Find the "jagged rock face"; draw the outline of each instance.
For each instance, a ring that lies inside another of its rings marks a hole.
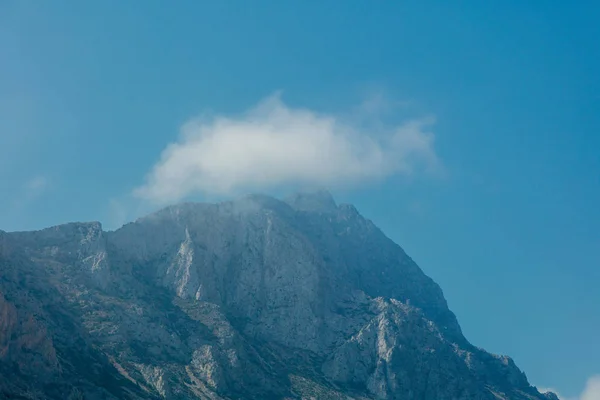
[[[350,205],[337,205],[327,192],[297,194],[283,201],[257,195],[219,204],[183,204],[165,209],[112,232],[103,232],[99,223],[65,225],[36,232],[0,233],[0,376],[11,376],[11,381],[0,381],[0,392],[32,398],[70,398],[263,399],[555,399],[552,394],[539,394],[509,358],[491,355],[469,344],[445,301],[441,289],[395,244]]]

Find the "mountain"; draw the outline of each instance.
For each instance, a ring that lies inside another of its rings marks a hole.
[[[33,232],[0,232],[0,398],[19,399],[422,399],[453,400],[543,399],[558,400],[552,393],[540,394],[509,357],[493,355],[467,342],[453,313],[449,309],[439,286],[421,271],[411,258],[351,205],[337,205],[327,192],[300,193],[282,201],[258,194],[219,204],[186,203],[164,209],[111,232],[103,231],[100,223],[72,223]]]

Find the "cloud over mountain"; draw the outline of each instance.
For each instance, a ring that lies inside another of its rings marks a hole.
[[[239,116],[217,116],[193,119],[182,127],[179,139],[165,148],[159,160],[147,175],[145,183],[134,191],[135,196],[157,203],[174,202],[194,193],[217,194],[230,194],[245,191],[262,190],[282,185],[314,185],[325,186],[354,185],[399,174],[410,175],[418,171],[434,170],[439,167],[439,161],[433,147],[434,135],[426,129],[434,122],[430,119],[417,119],[386,127],[382,124],[367,125],[350,122],[336,115],[319,113],[312,110],[288,107],[277,94],[263,100],[257,105]]]

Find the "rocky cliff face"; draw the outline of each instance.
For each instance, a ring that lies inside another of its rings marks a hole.
[[[540,394],[508,357],[494,356],[467,342],[438,285],[425,275],[404,251],[349,205],[337,205],[326,192],[296,195],[283,201],[264,196],[251,196],[221,204],[183,204],[165,209],[112,232],[104,232],[98,223],[68,224],[36,232],[0,233],[0,398],[61,399],[464,399],[557,399],[553,394]]]

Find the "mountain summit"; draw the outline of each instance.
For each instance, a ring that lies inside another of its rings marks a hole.
[[[539,394],[509,357],[493,355],[471,345],[464,337],[437,284],[424,274],[408,255],[351,205],[338,205],[327,192],[300,193],[282,201],[258,194],[219,204],[187,203],[163,209],[112,232],[104,232],[99,223],[72,223],[34,232],[0,233],[0,398],[51,399],[418,399],[453,400],[543,399],[558,400],[554,394]]]

